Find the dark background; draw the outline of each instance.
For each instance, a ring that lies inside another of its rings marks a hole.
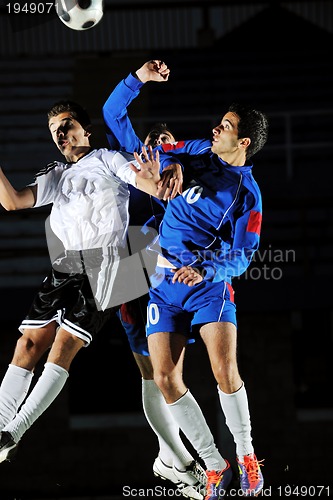
[[[48,15],[10,14],[4,1],[0,13],[0,150],[2,167],[17,189],[25,185],[42,166],[59,157],[46,126],[46,110],[59,98],[72,98],[84,104],[95,123],[94,146],[106,146],[100,108],[117,82],[151,58],[164,59],[172,70],[168,84],[147,84],[128,111],[142,140],[152,124],[159,120],[166,121],[178,139],[211,137],[212,130],[233,100],[247,101],[266,112],[270,120],[270,138],[264,149],[254,157],[254,175],[262,190],[264,209],[261,248],[247,273],[234,282],[239,324],[239,365],[249,396],[255,449],[259,458],[265,458],[264,472],[268,496],[287,497],[285,486],[315,488],[332,486],[331,462],[333,406],[332,385],[332,236],[332,158],[333,83],[331,54],[333,9],[331,1],[278,2],[198,1],[158,3],[150,2],[105,2],[104,18],[94,29],[78,33],[64,26],[53,11]],[[74,360],[66,389],[22,439],[16,459],[0,465],[0,499],[122,498],[123,485],[145,488],[162,484],[153,478],[152,464],[157,452],[157,440],[146,422],[141,409],[141,379],[124,336],[116,319]],[[19,334],[17,328],[49,266],[44,225],[50,208],[7,213],[0,207],[1,376],[5,373]],[[235,465],[233,442],[225,427],[217,399],[216,388],[203,347],[200,342],[188,349],[184,377],[201,405],[223,454]],[[42,369],[42,361],[34,376],[35,381]]]

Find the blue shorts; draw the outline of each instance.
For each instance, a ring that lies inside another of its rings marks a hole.
[[[158,332],[181,333],[188,334],[204,324],[215,322],[230,322],[237,326],[236,315],[236,307],[234,301],[234,293],[230,284],[224,281],[216,283],[209,282],[204,280],[200,283],[191,287],[182,283],[172,283],[172,279],[174,275],[169,269],[162,269],[156,268],[157,273],[164,272],[165,277],[161,284],[155,288],[152,288],[149,293],[150,297],[148,305],[147,330],[147,335]]]
[[[149,296],[147,294],[128,303],[122,305],[117,313],[123,328],[127,336],[129,343],[132,352],[145,356],[149,356],[148,345],[146,334],[146,313]]]

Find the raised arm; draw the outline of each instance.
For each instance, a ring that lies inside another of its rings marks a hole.
[[[0,202],[3,207],[8,211],[30,208],[34,206],[36,198],[36,194],[37,190],[36,186],[28,186],[19,191],[14,188],[8,179],[5,175],[0,166]]]
[[[170,71],[164,63],[157,60],[147,62],[134,73],[131,73],[117,85],[106,101],[103,107],[103,115],[107,130],[107,137],[111,149],[120,150],[131,152],[135,151],[140,153],[143,143],[136,134],[127,113],[127,108],[136,96],[138,96],[141,89],[144,84],[149,81],[155,81],[159,82],[168,80]]]

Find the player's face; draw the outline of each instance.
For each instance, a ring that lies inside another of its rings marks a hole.
[[[164,144],[175,142],[175,139],[171,132],[166,132],[162,133],[157,137],[153,139],[149,133],[145,140],[145,145],[150,145],[153,147],[155,147],[159,145]]]
[[[232,154],[236,152],[238,148],[239,141],[238,136],[238,129],[239,117],[235,113],[229,112],[224,115],[220,124],[213,129],[213,133],[212,146],[211,150],[219,156],[222,156],[226,154]]]
[[[72,117],[70,112],[65,112],[49,119],[49,127],[53,140],[62,154],[68,159],[81,153],[81,149],[86,152],[86,148],[90,146],[89,139],[90,134],[85,130],[79,122]]]

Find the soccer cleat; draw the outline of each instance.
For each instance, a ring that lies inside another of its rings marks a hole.
[[[155,460],[153,466],[153,471],[155,476],[160,478],[164,480],[169,480],[174,483],[179,491],[183,496],[192,500],[202,500],[205,498],[201,492],[202,485],[196,486],[196,481],[194,481],[193,476],[189,472],[187,476],[185,471],[184,473],[178,470],[174,467],[166,465],[158,456]],[[200,467],[198,463],[198,467]]]
[[[226,490],[230,483],[232,478],[232,471],[229,463],[226,459],[226,466],[223,470],[219,471],[206,471],[207,478],[206,495],[204,500],[218,500],[224,498]]]
[[[179,480],[184,484],[189,485],[199,494],[200,494],[200,498],[203,498],[207,482],[207,478],[205,470],[201,466],[197,461],[193,460],[188,466],[186,466],[185,470],[180,470],[174,466],[174,471]]]
[[[15,443],[10,433],[6,431],[2,431],[0,434],[0,463],[6,460],[9,460],[15,455],[16,451],[17,443]]]
[[[238,467],[239,469],[241,490],[243,491],[243,495],[248,496],[258,496],[263,487],[264,481],[261,469],[262,464],[263,460],[259,461],[257,460],[256,455],[252,453],[244,456],[244,462],[242,462],[237,458]]]

